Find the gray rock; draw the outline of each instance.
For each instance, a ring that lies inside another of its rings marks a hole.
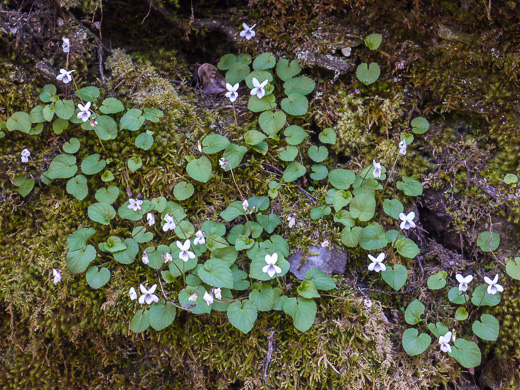
[[[336,273],[340,274],[344,272],[348,258],[348,253],[335,248],[331,250],[325,247],[317,247],[313,246],[308,248],[307,252],[299,251],[295,251],[287,259],[290,264],[290,272],[294,274],[298,279],[303,280],[305,279],[305,272],[310,269],[315,268],[320,270],[328,274]]]

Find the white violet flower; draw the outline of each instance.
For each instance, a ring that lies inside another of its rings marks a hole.
[[[64,54],[65,53],[69,53],[70,51],[70,40],[67,38],[63,37],[62,39],[63,43],[62,45]]]
[[[205,244],[206,240],[205,239],[204,232],[200,230],[196,232],[196,237],[194,240],[194,245]]]
[[[28,149],[24,149],[21,153],[21,160],[23,163],[27,163],[29,160],[29,156],[30,158],[31,153]]]
[[[247,200],[245,198],[242,203],[242,205],[244,212],[247,212],[248,210],[249,204]]]
[[[131,300],[136,300],[137,298],[137,293],[134,287],[131,287],[129,291],[129,295]]]
[[[96,127],[98,124],[98,123],[95,119],[94,117],[90,122],[90,126],[92,127]]]
[[[494,295],[498,292],[502,292],[505,290],[504,289],[501,285],[496,282],[498,282],[499,274],[497,274],[492,281],[489,277],[484,277],[484,281],[489,285],[487,289],[488,294],[493,295]]]
[[[444,336],[440,336],[439,341],[440,347],[442,352],[452,353],[450,352],[452,352],[450,344],[449,344],[451,340],[452,336],[452,332],[450,331],[448,331]]]
[[[212,294],[210,294],[207,292],[206,291],[203,297],[204,300],[207,304],[209,307],[212,303],[213,305],[214,300]]]
[[[163,258],[165,263],[169,263],[167,262],[173,261],[173,258],[171,254],[169,253],[163,253]]]
[[[456,278],[459,283],[459,290],[460,292],[464,292],[467,291],[468,285],[473,279],[473,276],[471,275],[464,277],[460,274],[456,274]]]
[[[225,169],[226,168],[228,164],[228,160],[227,160],[224,158],[220,158],[219,160],[219,164],[222,169]]]
[[[61,81],[66,84],[73,80],[72,79],[71,73],[75,71],[76,70],[71,70],[69,71],[65,69],[60,69],[60,73],[57,77],[56,76],[57,80]]]
[[[406,215],[403,213],[399,213],[399,217],[402,221],[400,225],[400,228],[404,230],[411,228],[415,228],[416,224],[414,223],[415,213],[411,212]]]
[[[146,216],[149,226],[153,226],[155,223],[155,218],[153,213],[152,212],[148,212],[150,213],[147,213],[147,218]]]
[[[193,252],[189,251],[190,247],[191,244],[189,239],[187,239],[184,244],[183,243],[182,245],[180,241],[176,241],[176,243],[178,247],[181,251],[179,254],[179,258],[185,262],[186,262],[190,259],[194,259],[195,258],[195,254]]]
[[[140,288],[140,290],[142,294],[144,294],[139,297],[139,303],[142,304],[147,303],[145,304],[150,304],[153,302],[159,302],[159,298],[154,294],[155,290],[156,290],[157,284],[154,284],[148,291],[141,283]]]
[[[129,201],[128,209],[132,209],[134,211],[141,210],[141,205],[143,204],[143,200],[136,200],[132,198],[130,198]]]
[[[288,227],[291,228],[295,226],[295,221],[296,223],[295,216],[293,215],[289,215],[287,218],[288,222],[289,220]]]
[[[268,274],[271,278],[277,274],[282,272],[281,268],[275,265],[278,259],[278,254],[274,253],[272,256],[268,255],[265,256],[265,260],[267,264],[267,265],[262,268],[263,272]]]
[[[222,299],[221,288],[214,288],[214,293],[215,299],[216,297],[219,301],[220,300]]]
[[[399,153],[402,155],[406,155],[407,149],[407,145],[405,140],[402,140],[399,144]]]
[[[148,265],[149,264],[149,260],[148,256],[146,252],[143,252],[142,261],[145,265]]]
[[[268,84],[268,80],[264,80],[261,84],[256,78],[253,78],[252,81],[254,87],[251,91],[251,96],[257,95],[258,99],[262,99],[265,95],[265,91],[264,87]]]
[[[225,95],[225,96],[229,98],[232,103],[235,102],[238,97],[238,95],[237,91],[239,87],[239,83],[236,83],[233,87],[231,84],[227,83],[226,82],[226,87],[228,91]]]
[[[53,269],[53,281],[55,285],[61,281],[61,270],[59,269]]]
[[[386,270],[386,266],[383,263],[383,262],[385,258],[385,252],[378,254],[377,258],[369,254],[368,256],[372,263],[368,265],[368,270],[377,272],[384,271]]]
[[[256,35],[255,31],[253,29],[255,28],[256,24],[250,27],[245,23],[244,22],[242,26],[245,29],[240,32],[240,36],[244,37],[248,40],[249,40]]]
[[[382,173],[381,168],[382,168],[380,163],[373,160],[373,167],[374,165],[373,174],[374,178],[380,178]]]
[[[164,219],[166,222],[164,226],[163,227],[163,231],[165,232],[169,230],[172,230],[176,228],[176,225],[173,218],[168,214],[166,214],[164,218]]]
[[[192,302],[196,302],[198,298],[198,292],[195,292],[195,293],[191,295],[188,299],[188,301]]]
[[[82,104],[78,104],[78,107],[80,111],[77,115],[77,118],[82,120],[83,122],[87,122],[91,115],[91,112],[88,110],[90,110],[91,102],[87,102],[84,106]]]

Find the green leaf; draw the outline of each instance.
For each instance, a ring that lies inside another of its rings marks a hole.
[[[383,203],[383,210],[384,210],[386,214],[395,219],[399,219],[399,214],[404,212],[404,207],[401,202],[397,199],[385,199]]]
[[[251,263],[249,275],[251,278],[256,279],[260,281],[266,281],[271,280],[275,278],[284,276],[288,272],[290,268],[289,262],[285,260],[280,256],[282,252],[278,252],[278,260],[276,265],[281,268],[282,272],[277,274],[272,277],[263,271],[263,269],[267,264],[264,257],[268,254],[271,254],[275,252],[275,248],[272,247],[267,250],[263,248],[256,251],[256,252]]]
[[[345,227],[342,231],[341,241],[344,245],[348,247],[353,248],[357,247],[359,243],[359,239],[363,230],[364,229],[358,226],[357,226],[350,229],[349,227]]]
[[[149,311],[139,310],[138,310],[132,319],[130,325],[130,330],[135,333],[140,333],[145,331],[149,326],[149,321],[148,319],[149,315]]]
[[[26,197],[32,190],[34,188],[35,180],[31,178],[30,179],[26,179],[24,178],[23,182],[18,187],[16,191],[23,197]]]
[[[460,291],[458,287],[452,287],[448,292],[448,300],[451,302],[455,304],[465,304],[469,299],[464,293]]]
[[[420,253],[420,251],[416,244],[411,240],[407,238],[400,238],[402,239],[398,239],[395,245],[399,253],[400,254],[404,257],[412,259]]]
[[[94,260],[96,256],[96,252],[95,248],[91,245],[87,245],[86,247],[73,251],[69,251],[67,254],[67,266],[71,273],[81,273],[85,271],[90,263]]]
[[[500,236],[496,233],[487,231],[482,233],[477,237],[477,244],[482,251],[486,252],[490,252],[494,251],[499,247],[500,243]]]
[[[314,161],[318,163],[323,162],[328,156],[328,150],[325,146],[321,146],[319,147],[315,145],[314,145],[309,148],[309,149],[308,153],[310,158]]]
[[[244,212],[242,205],[242,202],[238,201],[235,201],[230,204],[225,210],[220,213],[221,218],[222,218],[227,222],[229,222],[235,219],[236,217],[245,215]]]
[[[96,87],[92,86],[88,86],[80,89],[75,92],[76,96],[77,96],[81,99],[88,102],[96,102],[98,97],[100,96],[100,90]]]
[[[504,182],[507,184],[513,184],[518,182],[518,178],[517,175],[509,173],[507,174],[506,174],[504,178]]]
[[[87,180],[85,176],[81,175],[77,175],[67,181],[66,188],[67,192],[72,195],[79,200],[83,200],[88,194],[88,189]]]
[[[223,261],[215,259],[210,259],[205,262],[203,267],[199,268],[198,275],[203,282],[211,286],[216,287],[229,288],[233,288],[233,278],[232,273],[228,265],[226,265]]]
[[[463,307],[459,307],[456,311],[455,315],[455,319],[459,321],[463,321],[467,319],[468,318],[468,314],[467,310]]]
[[[230,144],[229,140],[225,137],[219,134],[212,134],[205,137],[202,142],[203,152],[207,154],[213,154],[225,149]]]
[[[277,133],[282,129],[286,122],[286,116],[284,112],[280,111],[275,112],[271,111],[264,111],[259,117],[259,124],[261,128],[267,135],[271,136]]]
[[[411,177],[403,176],[403,181],[398,181],[396,185],[397,188],[401,190],[406,194],[404,195],[413,196],[418,196],[422,195],[423,191],[423,187],[421,183]]]
[[[194,192],[194,186],[190,183],[183,181],[181,181],[175,186],[174,191],[174,196],[180,201],[186,200],[192,196]]]
[[[260,112],[268,110],[274,110],[277,105],[275,101],[276,99],[274,94],[264,96],[261,100],[255,95],[250,97],[248,104],[248,109],[253,112]]]
[[[359,235],[359,243],[362,248],[366,250],[376,250],[381,249],[387,246],[387,242],[386,235],[384,230],[378,223],[373,223],[362,229]]]
[[[329,172],[327,167],[323,165],[312,165],[311,169],[313,171],[310,175],[310,176],[312,180],[316,180],[318,181],[327,178]]]
[[[472,303],[477,306],[495,306],[499,304],[501,300],[501,296],[498,292],[494,295],[487,293],[487,289],[488,285],[486,284],[482,284],[478,286],[473,292],[471,300]]]
[[[427,281],[428,288],[432,290],[438,290],[444,288],[446,284],[447,273],[444,271],[439,271],[439,272],[435,274],[430,276]]]
[[[347,210],[339,210],[341,211],[335,213],[334,217],[334,221],[342,224],[346,227],[350,228],[355,226],[355,221]]]
[[[423,313],[424,315],[425,307],[419,300],[416,299],[410,303],[407,307],[405,311],[405,320],[408,324],[413,325],[414,325],[422,321],[420,317]]]
[[[296,298],[289,298],[284,302],[283,307],[284,312],[292,317],[294,325],[299,331],[304,332],[311,328],[314,322],[316,316],[317,310],[317,306],[314,300],[301,297]]]
[[[143,114],[143,115],[147,121],[148,120],[154,123],[158,123],[160,120],[164,115],[163,111],[160,110],[156,108],[146,108]]]
[[[50,121],[53,119],[55,112],[54,103],[47,105],[43,108],[42,113],[45,120],[46,121]]]
[[[479,348],[475,342],[466,340],[458,337],[452,347],[452,351],[449,355],[459,362],[464,368],[470,368],[477,367],[481,362],[481,352]]]
[[[238,251],[250,249],[254,244],[255,242],[253,239],[249,238],[245,235],[240,235],[235,241],[235,249]]]
[[[250,130],[244,135],[244,139],[247,145],[256,145],[262,142],[267,137],[264,134],[256,130]]]
[[[136,226],[132,231],[132,236],[137,243],[144,243],[149,241],[153,239],[153,233],[149,232],[147,232],[145,227],[143,226]]]
[[[229,305],[227,311],[227,315],[230,322],[235,328],[239,329],[242,333],[247,334],[252,329],[257,318],[257,309],[255,305],[249,300],[243,300],[234,302]]]
[[[322,271],[317,269],[312,268],[306,271],[305,276],[306,279],[312,281],[316,289],[327,291],[334,289],[336,286],[334,279]]]
[[[227,172],[231,169],[235,169],[241,162],[244,156],[248,149],[244,146],[240,146],[235,144],[230,144],[226,148],[223,154],[223,158],[227,160],[229,163],[225,169]]]
[[[303,140],[309,136],[301,127],[295,125],[291,125],[284,130],[284,134],[286,137],[286,142],[290,145],[299,145]]]
[[[365,62],[357,66],[356,72],[356,76],[359,81],[368,86],[372,84],[377,81],[380,76],[381,71],[379,65],[373,62],[368,66]]]
[[[291,93],[285,98],[281,101],[281,106],[284,111],[288,114],[294,116],[302,116],[306,114],[308,110],[308,104],[309,106],[308,100],[305,96],[299,93]],[[288,82],[293,80],[293,79]]]
[[[108,251],[112,253],[125,250],[127,247],[123,242],[120,237],[116,236],[110,236],[105,243],[103,243],[104,247],[104,251]]]
[[[264,211],[268,209],[269,207],[269,198],[265,196],[254,196],[256,197],[252,197],[248,200],[249,206],[249,210],[253,210],[254,207],[256,211]]]
[[[401,289],[404,285],[408,277],[408,270],[403,266],[397,263],[392,270],[392,266],[387,266],[386,270],[382,272],[383,280],[395,290],[397,291]]]
[[[517,257],[513,260],[506,260],[506,273],[512,278],[516,280],[520,280],[520,257]]]
[[[298,294],[304,298],[311,299],[320,297],[320,295],[316,288],[314,284],[311,280],[305,280],[301,282],[300,286],[297,287]]]
[[[32,123],[40,123],[45,122],[45,120],[43,116],[43,107],[45,106],[39,105],[38,105],[32,109],[30,113],[30,118]]]
[[[303,95],[308,95],[314,90],[315,86],[315,82],[311,79],[305,76],[301,76],[299,77],[293,78],[285,82],[284,85],[285,94],[290,95],[295,93]]]
[[[299,163],[294,161],[289,164],[284,172],[283,177],[284,181],[289,182],[291,182],[303,176],[306,172],[306,168],[302,165]]]
[[[481,317],[481,321],[475,321],[472,326],[472,329],[475,335],[477,335],[480,339],[488,341],[496,341],[498,337],[500,328],[499,321],[493,316],[489,314],[483,314]]]
[[[223,56],[222,56],[218,64],[217,63],[217,68],[220,70],[229,70],[232,65],[237,61],[237,59],[236,55],[232,54],[227,54]]]
[[[42,89],[39,96],[41,101],[47,103],[51,102],[51,98],[56,95],[57,90],[54,84],[46,84]]]
[[[211,161],[207,157],[203,156],[201,158],[192,160],[188,164],[186,168],[188,175],[195,180],[205,183],[210,179],[212,172],[212,168]]]
[[[96,233],[96,230],[92,228],[81,228],[68,237],[67,238],[67,244],[70,252],[78,250],[83,249],[86,247],[87,240]]]
[[[258,215],[257,219],[258,221],[268,234],[270,234],[274,231],[277,226],[281,224],[280,218],[275,214],[272,213],[268,215]]]
[[[75,109],[74,102],[71,100],[60,100],[55,103],[55,110],[57,117],[58,117],[64,120],[68,120],[74,115]]]
[[[135,146],[146,151],[150,149],[154,142],[154,139],[152,135],[145,132],[138,135],[135,140]]]
[[[108,268],[104,267],[100,269],[96,266],[92,266],[86,273],[86,280],[90,287],[94,289],[98,289],[104,286],[109,281],[111,274]]]
[[[235,265],[234,264],[231,268],[233,275],[234,285],[233,289],[239,291],[243,291],[248,289],[250,284],[249,281],[245,280],[248,277],[247,272],[237,269],[239,268]]]
[[[127,163],[128,167],[131,172],[135,172],[137,170],[142,167],[142,160],[140,156],[136,156],[138,157],[133,157],[129,159],[128,159]]]
[[[406,353],[410,356],[415,356],[420,354],[424,352],[430,346],[431,342],[431,338],[428,334],[423,333],[419,335],[418,330],[414,328],[410,328],[403,332],[402,341],[403,347]]]
[[[30,133],[32,123],[30,115],[25,112],[18,112],[14,113],[6,122],[7,128],[11,132],[16,130],[20,131],[24,133]]]
[[[253,62],[253,69],[256,70],[262,70],[274,68],[276,64],[276,58],[270,53],[263,53],[258,56],[258,58],[257,56]]]
[[[334,145],[336,142],[336,132],[331,128],[325,128],[319,135],[319,139],[322,143]]]
[[[261,83],[268,79],[268,83],[273,83],[273,76],[271,72],[266,70],[256,70],[247,75],[245,79],[246,84],[248,88],[253,89],[254,88],[253,81],[252,83],[253,78],[256,78],[260,84]],[[269,86],[269,84],[266,85]]]
[[[118,112],[124,111],[124,107],[122,103],[122,102],[115,98],[108,98],[103,101],[101,107],[100,105],[99,110],[104,114],[109,114],[120,113]]]
[[[117,138],[118,132],[117,124],[114,119],[109,116],[105,115],[101,115],[96,118],[97,123],[96,130],[101,140],[111,140]]]
[[[250,72],[250,68],[249,65],[243,62],[239,62],[237,61],[231,65],[228,71],[225,76],[226,82],[232,85],[242,82]]]
[[[80,141],[76,138],[71,138],[70,140],[63,145],[63,151],[67,153],[73,154],[77,152],[79,150],[80,146]]]
[[[352,171],[344,169],[335,169],[330,171],[328,176],[330,181],[331,185],[338,189],[343,190],[348,190],[355,180],[357,176]]]
[[[131,131],[135,131],[139,130],[144,123],[145,118],[142,114],[142,110],[138,109],[130,109],[124,114],[120,120],[119,125],[119,130],[127,129]]]
[[[155,303],[150,307],[149,312],[149,322],[152,327],[157,331],[164,329],[173,323],[176,315],[176,308],[172,303],[168,302],[166,304],[160,303]]]
[[[292,60],[290,63],[287,59],[280,59],[276,65],[276,72],[278,76],[282,81],[286,81],[294,77],[300,73],[302,69],[296,60]]]
[[[433,333],[436,338],[438,338],[446,334],[449,330],[447,326],[440,322],[437,322],[435,325],[431,323],[427,325],[429,330]]]
[[[76,165],[76,157],[72,155],[68,154],[60,154],[53,159],[47,171],[46,176],[50,179],[69,178],[75,175],[78,169]]]
[[[376,203],[375,199],[373,195],[366,192],[354,197],[350,203],[349,208],[351,216],[360,220],[361,221],[369,221],[374,215],[375,211]]]
[[[83,160],[81,164],[81,169],[84,174],[88,175],[92,175],[100,172],[105,168],[106,164],[106,160],[102,159],[102,160],[99,159],[101,155],[97,154],[92,154]]]
[[[329,206],[319,206],[311,209],[310,214],[311,219],[313,220],[317,220],[325,216],[330,215],[332,210]]]
[[[365,44],[369,49],[373,50],[377,50],[381,44],[382,42],[382,35],[380,34],[374,33],[372,34],[371,34],[365,38]]]
[[[107,188],[101,188],[97,190],[95,196],[97,201],[103,203],[110,204],[114,203],[119,195],[119,188],[116,188],[118,187],[112,185]]]
[[[417,117],[412,120],[411,123],[412,128],[412,132],[416,134],[422,134],[428,131],[428,130],[430,126],[429,122],[424,118],[422,117]]]
[[[256,306],[258,311],[268,311],[272,310],[274,306],[275,298],[274,292],[272,286],[268,285],[261,285],[257,283],[253,284],[252,289],[249,295],[249,300]]]
[[[119,251],[111,251],[115,253],[113,253],[114,259],[118,262],[122,264],[132,264],[134,261],[139,251],[139,246],[135,240],[131,238],[127,238],[124,242],[126,249]]]
[[[108,225],[113,218],[115,217],[116,213],[114,209],[111,205],[104,203],[94,203],[88,207],[88,216],[92,221],[100,223],[104,225]]]
[[[56,118],[53,122],[52,126],[53,128],[54,133],[59,135],[60,134],[66,129],[68,128],[69,122],[69,121],[61,119],[62,118]]]
[[[400,141],[404,141],[403,140],[406,142],[407,146],[412,144],[414,140],[414,136],[412,134],[406,133],[401,133],[400,137]]]
[[[208,235],[211,235],[224,236],[226,232],[226,228],[224,224],[208,220],[202,224],[201,229],[204,232]],[[241,203],[240,205],[243,215],[243,211],[241,205]]]

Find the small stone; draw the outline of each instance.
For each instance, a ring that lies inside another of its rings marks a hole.
[[[313,268],[320,270],[330,275],[334,273],[342,274],[344,272],[348,258],[348,253],[335,248],[330,249],[326,247],[309,247],[307,252],[297,251],[293,252],[287,259],[290,264],[290,272],[294,274],[299,280],[304,280],[306,271]]]

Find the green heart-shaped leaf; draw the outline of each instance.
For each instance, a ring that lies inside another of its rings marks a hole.
[[[150,307],[149,312],[149,322],[152,327],[157,331],[164,329],[174,322],[176,314],[176,308],[172,303],[168,302],[166,304],[160,303],[155,303]]]
[[[416,134],[422,134],[428,131],[428,130],[430,126],[429,122],[424,118],[422,117],[417,117],[412,120],[410,124],[411,124],[412,128],[412,132]]]
[[[235,328],[239,329],[242,333],[247,334],[252,329],[257,318],[257,309],[255,305],[251,301],[247,300],[237,301],[229,305],[227,311],[227,315],[230,322]]]
[[[68,154],[60,154],[53,159],[47,171],[46,175],[50,180],[61,178],[69,178],[75,175],[78,169],[76,163],[76,157],[72,155]]]
[[[124,111],[124,107],[121,101],[115,98],[106,98],[102,103],[102,104],[99,109],[103,114],[111,114],[118,113],[122,111]]]
[[[203,152],[207,154],[213,154],[225,149],[229,144],[229,140],[225,137],[219,134],[212,134],[207,136],[202,140]]]
[[[113,253],[114,259],[118,262],[122,264],[132,264],[134,261],[139,251],[139,247],[136,241],[131,238],[127,238],[124,242],[126,249]]]
[[[367,85],[373,84],[379,78],[381,71],[379,65],[376,63],[372,63],[368,66],[366,63],[362,63],[357,67],[356,74],[357,79],[364,84]]]
[[[309,149],[308,153],[310,158],[314,161],[318,163],[323,162],[328,156],[328,150],[325,146],[321,146],[319,147],[315,145],[314,145],[309,148]]]
[[[438,290],[444,288],[446,284],[447,273],[444,271],[439,271],[439,272],[435,274],[430,276],[427,281],[428,288],[432,290]]]
[[[88,285],[94,289],[98,289],[102,287],[109,281],[111,274],[108,268],[104,267],[100,269],[96,266],[92,266],[86,273],[86,278]]]
[[[314,89],[315,85],[314,81],[308,77],[304,76],[293,78],[285,82],[284,85],[285,94],[289,96],[290,95],[295,93],[299,94],[304,95],[310,94]]]
[[[481,317],[481,321],[475,321],[472,326],[472,329],[475,335],[477,335],[480,339],[488,341],[496,341],[498,337],[499,333],[500,327],[498,320],[493,316],[489,314],[483,314]]]
[[[119,188],[113,185],[112,185],[107,188],[102,188],[96,191],[95,197],[98,202],[107,203],[105,204],[110,204],[114,203],[117,199],[119,195]]]
[[[79,200],[83,200],[88,194],[88,189],[87,180],[85,176],[81,175],[77,175],[67,181],[66,188],[67,192],[72,195]]]
[[[321,132],[319,136],[320,143],[321,142],[326,144],[330,144],[334,145],[336,142],[336,137],[337,139],[336,132],[331,128],[327,128]]]
[[[136,156],[138,157],[133,157],[129,159],[127,163],[128,165],[128,167],[131,172],[135,172],[137,170],[142,167],[142,160],[140,156]]]
[[[130,325],[130,330],[135,333],[140,333],[148,329],[149,325],[149,319],[148,321],[149,311],[147,310],[138,310],[132,319]]]
[[[292,93],[288,95],[288,97],[283,99],[281,103],[282,109],[288,114],[294,116],[302,116],[306,114],[308,110],[308,104],[309,106],[308,100],[305,96],[299,93]],[[293,79],[288,81],[295,80]]]
[[[487,231],[482,233],[477,237],[477,244],[483,252],[488,252],[494,251],[499,247],[500,243],[500,236],[496,233]]]
[[[287,182],[291,182],[303,176],[306,172],[306,168],[302,165],[299,163],[294,161],[289,164],[284,172],[283,177],[283,179]]]
[[[80,146],[80,141],[76,138],[71,138],[70,140],[63,145],[63,151],[70,154],[74,154],[75,153],[79,150]]]
[[[96,255],[96,249],[92,245],[88,245],[81,249],[73,251],[69,251],[67,254],[67,266],[69,270],[73,273],[81,273],[85,271],[90,263],[95,259]]]
[[[301,127],[294,125],[290,126],[284,130],[284,135],[286,136],[286,140],[289,145],[299,145],[303,140],[309,136]]]
[[[386,270],[382,272],[383,280],[395,290],[397,291],[401,289],[405,284],[408,277],[408,272],[407,268],[397,263],[392,270],[392,266],[387,266]]]
[[[301,297],[296,298],[288,298],[283,304],[283,311],[292,317],[294,325],[299,331],[304,332],[311,328],[314,322],[316,316],[317,310],[317,306],[314,300]]]
[[[282,59],[277,62],[276,68],[276,72],[278,76],[282,81],[286,81],[294,77],[300,73],[302,69],[296,60],[292,60],[290,63],[287,59]]]
[[[418,300],[416,299],[410,303],[407,307],[405,311],[405,320],[408,324],[413,325],[418,324],[421,320],[421,315],[424,314],[425,308],[425,306]]]
[[[256,283],[252,285],[252,289],[249,295],[249,300],[256,306],[258,311],[269,311],[273,309],[275,299],[274,292],[272,286],[268,285],[261,285]]]
[[[150,134],[145,132],[138,135],[135,140],[135,146],[146,151],[150,149],[154,142],[154,137]]]
[[[233,288],[233,278],[232,273],[228,265],[226,265],[223,261],[215,259],[210,259],[205,262],[203,267],[199,268],[198,273],[199,278],[205,283],[209,285],[214,287]]]
[[[517,257],[513,260],[511,260],[507,261],[506,266],[506,273],[512,278],[518,280],[520,280],[520,257]]]
[[[481,352],[478,346],[475,342],[466,340],[461,338],[457,338],[452,348],[451,356],[455,359],[465,368],[470,368],[477,367],[481,362]]]
[[[372,34],[371,34],[365,38],[365,44],[369,49],[373,50],[377,50],[381,44],[382,42],[382,35],[380,34],[374,33]]]
[[[262,70],[274,68],[276,64],[276,58],[270,53],[263,53],[258,56],[258,58],[257,56],[253,62],[253,69],[256,70]]]
[[[92,175],[100,172],[105,168],[106,164],[106,160],[102,159],[101,161],[100,159],[100,155],[98,154],[92,154],[83,160],[81,164],[81,169],[84,174],[88,175]]]
[[[183,181],[181,181],[175,186],[174,191],[174,196],[180,201],[182,201],[187,199],[191,197],[194,193],[194,186],[190,183]]]
[[[403,332],[402,341],[403,347],[406,353],[410,356],[415,356],[420,354],[424,352],[430,346],[431,342],[431,337],[424,333],[418,336],[418,330],[414,328],[410,328]]]
[[[271,136],[275,134],[282,129],[285,124],[286,120],[286,116],[284,112],[280,111],[275,112],[271,111],[266,111],[260,114],[259,120],[259,124],[261,128],[267,135]]]
[[[88,207],[88,216],[92,221],[100,223],[104,225],[108,225],[113,218],[115,217],[116,213],[114,209],[111,205],[104,203],[99,202],[93,204]]]

